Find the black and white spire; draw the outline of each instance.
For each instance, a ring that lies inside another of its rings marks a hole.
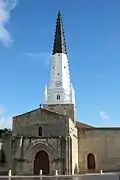
[[[45,88],[44,100],[45,104],[75,104],[75,99],[74,90],[71,83],[70,72],[69,67],[69,63],[67,53],[65,37],[64,33],[63,24],[60,12],[58,12],[56,26],[54,42],[52,55],[51,60],[51,65],[50,78],[49,85],[46,87]]]

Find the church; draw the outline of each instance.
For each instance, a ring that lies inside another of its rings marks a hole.
[[[38,108],[20,115],[13,117],[12,127],[12,131],[1,133],[0,140],[0,174],[8,174],[8,170],[11,169],[13,175],[38,175],[41,169],[44,175],[54,175],[57,169],[58,173],[64,175],[83,173],[99,172],[101,169],[105,172],[116,171],[120,171],[120,128],[116,127],[106,128],[108,127],[93,127],[79,121],[76,116],[76,111],[75,92],[71,80],[69,68],[69,62],[66,45],[63,23],[61,13],[58,11],[57,17],[51,62],[51,69],[49,83],[45,88],[44,97],[44,103]]]

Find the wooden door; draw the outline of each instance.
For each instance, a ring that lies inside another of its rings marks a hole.
[[[40,174],[40,170],[42,170],[43,174],[44,175],[48,175],[49,173],[49,156],[48,155],[45,151],[41,150],[43,151],[39,151],[36,155],[34,162],[34,174],[39,175]]]
[[[88,153],[87,160],[87,164],[88,170],[95,170],[95,157],[91,152],[89,155]]]

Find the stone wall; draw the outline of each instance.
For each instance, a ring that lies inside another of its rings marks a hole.
[[[5,163],[0,163],[0,175],[7,175],[8,173],[8,172],[10,165],[10,160],[11,146],[11,133],[5,133],[0,140],[1,141],[3,145],[2,144],[3,151],[5,155]]]
[[[68,171],[66,164],[66,142],[66,138],[69,134],[69,117],[59,114],[43,109],[40,108],[25,114],[17,116],[13,118],[13,122],[12,143],[12,152],[13,166],[12,168],[16,174],[33,174],[33,167],[35,156],[39,148],[39,152],[42,147],[43,147],[44,151],[48,153],[50,158],[52,157],[50,167],[51,167],[50,174],[55,173],[55,170],[58,169],[60,174],[64,174],[63,173]],[[42,127],[42,134],[40,137],[38,131],[39,127]],[[23,142],[22,147],[20,147],[21,142],[21,138]]]
[[[72,172],[77,173],[76,170],[77,172],[78,166],[78,131],[75,125],[71,119],[69,117],[69,132],[71,139],[71,144],[72,158]]]
[[[51,104],[44,104],[43,107],[44,108],[54,112],[59,113],[65,115],[69,117],[74,121],[75,117],[75,105],[73,104],[53,104],[55,105]]]
[[[96,171],[98,171],[101,169],[108,171],[120,170],[120,128],[101,128],[91,129],[85,128],[87,129],[79,129],[78,136],[79,134],[79,166],[81,171],[87,171],[87,157],[89,153],[90,153],[94,154],[96,163]]]
[[[63,136],[63,137],[68,135],[68,124],[69,118],[59,114],[42,109],[38,108],[40,109],[35,110],[25,114],[18,116],[14,117],[13,120],[13,136],[24,136],[28,137],[33,136],[35,137],[39,136],[38,129],[39,131],[39,127],[42,127],[42,137],[50,137],[59,136]]]
[[[40,151],[43,150],[49,155],[50,169],[50,175],[55,174],[55,170],[57,169],[61,175],[62,173],[63,175],[64,168],[64,164],[62,156],[63,152],[64,154],[65,146],[64,148],[65,143],[64,143],[62,138],[61,137],[51,138],[23,138],[22,146],[20,146],[20,139],[22,139],[17,137],[12,140],[12,150],[13,164],[12,169],[14,174],[24,174],[29,175],[34,173],[34,162],[36,154]]]

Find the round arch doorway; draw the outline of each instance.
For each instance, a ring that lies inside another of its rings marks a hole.
[[[91,171],[95,170],[96,167],[95,158],[94,154],[90,153],[89,153],[87,157],[87,166],[88,170],[93,170]]]
[[[39,175],[40,174],[40,170],[42,170],[43,175],[48,175],[49,173],[49,168],[50,170],[49,165],[49,157],[47,153],[44,151],[42,150],[38,152],[35,157],[34,164],[34,173],[35,175]]]

